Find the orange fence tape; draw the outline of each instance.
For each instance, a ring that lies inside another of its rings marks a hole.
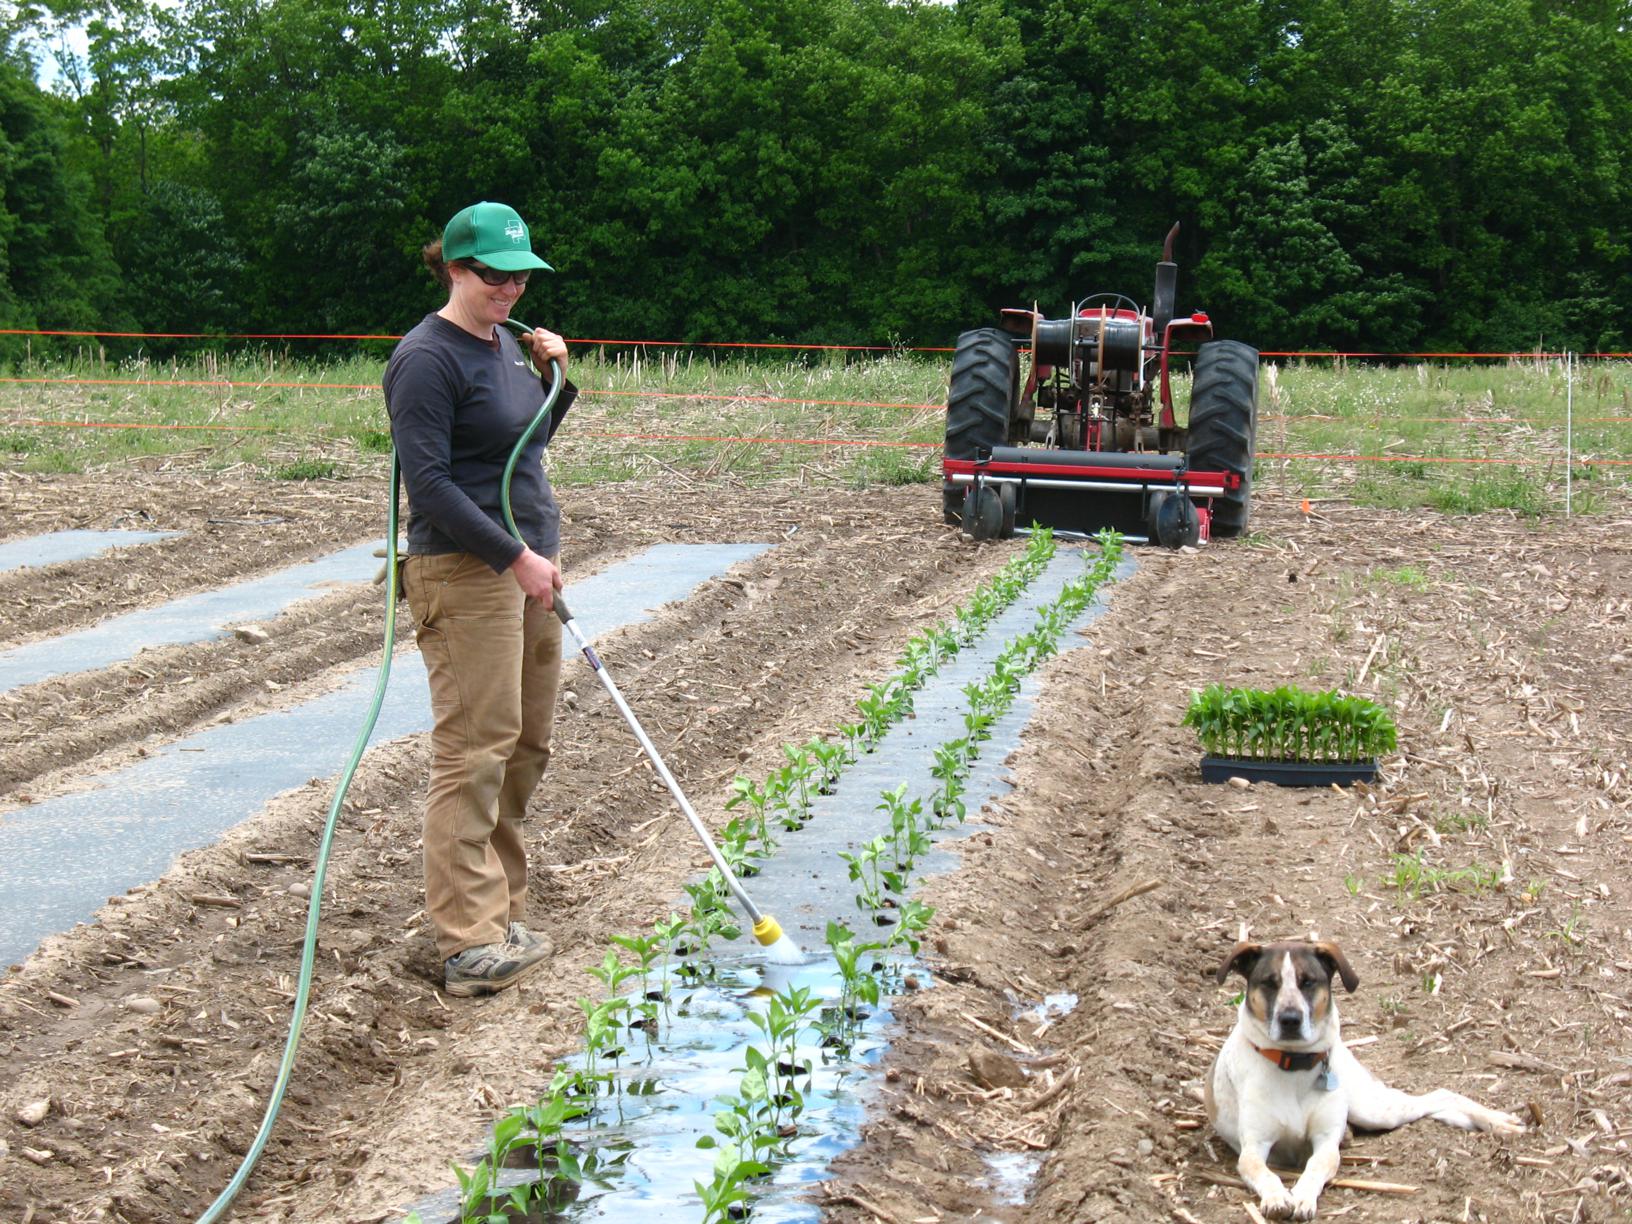
[[[826,438],[789,438],[723,435],[683,435],[652,433],[633,433],[574,430],[570,437],[630,441],[690,442],[722,444],[730,443],[758,445],[941,449],[940,441]],[[1555,457],[1534,460],[1499,458],[1398,455],[1355,455],[1331,453],[1259,452],[1258,459],[1309,460],[1350,463],[1413,463],[1464,465],[1521,466],[1554,461]],[[41,419],[0,420],[0,426],[189,431],[270,431],[279,427],[267,426],[60,421]],[[1576,466],[1632,467],[1632,460],[1574,458]]]
[[[240,340],[309,340],[396,341],[402,337],[394,334],[312,333],[202,333],[0,328],[0,335],[47,336],[81,338]],[[568,338],[568,344],[625,347],[722,348],[857,352],[952,352],[951,346],[852,345],[790,342],[640,340],[603,338]],[[1566,353],[1533,351],[1479,352],[1296,350],[1259,350],[1262,357],[1284,357],[1405,360],[1410,359],[1558,359]],[[1597,360],[1632,358],[1632,352],[1605,352],[1575,353],[1576,358]],[[1188,356],[1193,353],[1175,351],[1173,355]]]
[[[308,382],[285,382],[267,381],[245,382],[216,379],[137,379],[69,377],[59,378],[9,376],[0,378],[0,383],[102,386],[144,386],[148,387],[181,386],[252,389],[381,390],[376,384],[351,384]]]
[[[914,411],[944,412],[945,404],[931,403],[832,400],[735,394],[585,388],[578,394],[589,397],[614,397],[864,408],[887,408]],[[306,382],[158,379],[0,377],[0,384],[37,384],[63,386],[181,386],[252,390],[271,389],[306,389],[380,392],[378,385]],[[1522,418],[1502,417],[1459,418],[1437,417],[1395,417],[1396,422],[1475,425],[1524,423]],[[1262,414],[1259,422],[1342,419],[1323,415]],[[1632,416],[1577,417],[1578,424],[1632,423]]]
[[[3,422],[9,427],[36,427],[178,431],[189,431],[265,432],[278,430],[278,426],[264,425],[173,424],[93,421],[80,422],[40,419],[23,419]]]
[[[1354,455],[1330,453],[1295,453],[1257,452],[1256,459],[1314,460],[1353,463],[1409,463],[1467,465],[1528,466],[1554,462],[1557,456],[1549,456],[1533,459],[1404,455]],[[1588,459],[1576,457],[1571,461],[1573,466],[1632,466],[1632,460],[1602,459]]]

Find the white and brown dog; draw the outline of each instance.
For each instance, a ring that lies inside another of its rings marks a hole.
[[[1247,981],[1236,1024],[1213,1063],[1205,1085],[1205,1106],[1214,1131],[1240,1155],[1236,1167],[1266,1216],[1307,1220],[1315,1217],[1318,1196],[1339,1167],[1339,1149],[1347,1126],[1382,1132],[1428,1116],[1462,1129],[1517,1133],[1525,1128],[1520,1119],[1443,1088],[1416,1096],[1386,1086],[1365,1069],[1343,1043],[1331,982],[1335,974],[1351,993],[1359,980],[1338,947],[1330,942],[1237,943],[1216,972],[1220,985],[1235,971]],[[1272,1155],[1279,1164],[1304,1170],[1289,1191],[1267,1166]]]

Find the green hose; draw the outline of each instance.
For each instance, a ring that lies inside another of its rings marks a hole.
[[[230,1182],[199,1220],[197,1224],[212,1224],[222,1216],[241,1189],[267,1143],[291,1077],[307,1007],[314,966],[317,930],[327,864],[333,836],[346,794],[377,721],[387,687],[395,637],[397,509],[400,484],[400,469],[393,449],[390,506],[388,514],[385,646],[368,716],[357,737],[333,799],[319,843],[309,903],[304,944],[292,1018],[276,1080],[259,1130]]]
[[[397,581],[398,506],[401,480],[397,452],[393,446],[386,546],[386,609],[382,660],[369,711],[359,732],[333,798],[320,839],[312,881],[298,983],[288,1035],[272,1091],[260,1127],[232,1179],[196,1223],[213,1224],[222,1217],[244,1185],[268,1142],[291,1077],[309,1000],[314,965],[322,895],[331,845],[346,795],[377,722],[389,679],[395,636]],[[541,423],[548,419],[563,384],[558,362],[550,360],[552,383],[544,402],[511,453],[502,478],[502,511],[512,535],[521,539],[510,510],[509,486],[519,457]],[[532,330],[509,318],[505,322],[520,333]]]

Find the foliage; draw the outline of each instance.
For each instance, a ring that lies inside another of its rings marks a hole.
[[[403,331],[438,300],[415,255],[457,208],[482,197],[515,203],[559,275],[530,289],[526,315],[575,335],[944,344],[1001,306],[1037,303],[1052,314],[1099,289],[1144,296],[1163,233],[1180,220],[1181,308],[1207,308],[1226,333],[1272,347],[1627,347],[1632,331],[1632,252],[1624,233],[1632,142],[1632,42],[1621,5],[1536,5],[1523,0],[1321,0],[1125,3],[1120,0],[964,0],[952,5],[833,0],[458,5],[432,0],[361,6],[336,0],[107,0],[23,5],[0,28],[0,326],[198,331]],[[876,479],[913,480],[919,465],[904,453],[878,453]]]
[[[1232,688],[1216,683],[1194,692],[1181,724],[1195,728],[1206,754],[1225,757],[1295,761],[1355,761],[1376,758],[1397,748],[1396,724],[1387,710],[1369,700],[1332,691],[1313,693],[1288,685],[1270,691]]]

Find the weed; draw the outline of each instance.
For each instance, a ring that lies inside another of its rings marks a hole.
[[[857,489],[877,485],[895,486],[922,483],[940,479],[941,471],[937,456],[916,454],[903,448],[879,448],[867,450],[857,461],[850,476],[850,484]]]
[[[1419,567],[1412,565],[1406,565],[1393,569],[1373,569],[1368,576],[1375,582],[1391,584],[1420,592],[1426,591],[1431,583],[1428,575]]]
[[[1546,510],[1546,497],[1536,482],[1519,473],[1511,472],[1496,475],[1476,474],[1465,483],[1440,487],[1429,493],[1428,502],[1433,507],[1452,514],[1477,514],[1495,510],[1509,510],[1528,517],[1540,517]]]
[[[333,461],[314,459],[301,459],[274,469],[272,474],[275,479],[286,481],[328,480],[335,478],[338,468]]]
[[[23,470],[33,473],[40,473],[62,475],[79,475],[85,472],[85,464],[83,460],[66,449],[59,448],[40,451],[32,455],[23,465]]]
[[[1485,813],[1469,809],[1460,811],[1455,811],[1436,815],[1434,819],[1435,830],[1439,833],[1482,831],[1488,827],[1489,816]]]
[[[1357,897],[1364,885],[1364,878],[1352,873],[1347,873],[1344,879],[1345,888],[1351,897]]]
[[[1421,849],[1410,855],[1397,853],[1393,857],[1394,869],[1383,881],[1394,885],[1402,900],[1415,900],[1427,893],[1442,891],[1469,891],[1477,894],[1495,885],[1501,878],[1501,871],[1476,863],[1463,868],[1446,869],[1429,865]]]
[[[1580,906],[1578,902],[1572,904],[1570,917],[1558,928],[1545,932],[1547,938],[1558,939],[1572,946],[1582,944],[1584,937],[1582,933],[1584,925]]]

